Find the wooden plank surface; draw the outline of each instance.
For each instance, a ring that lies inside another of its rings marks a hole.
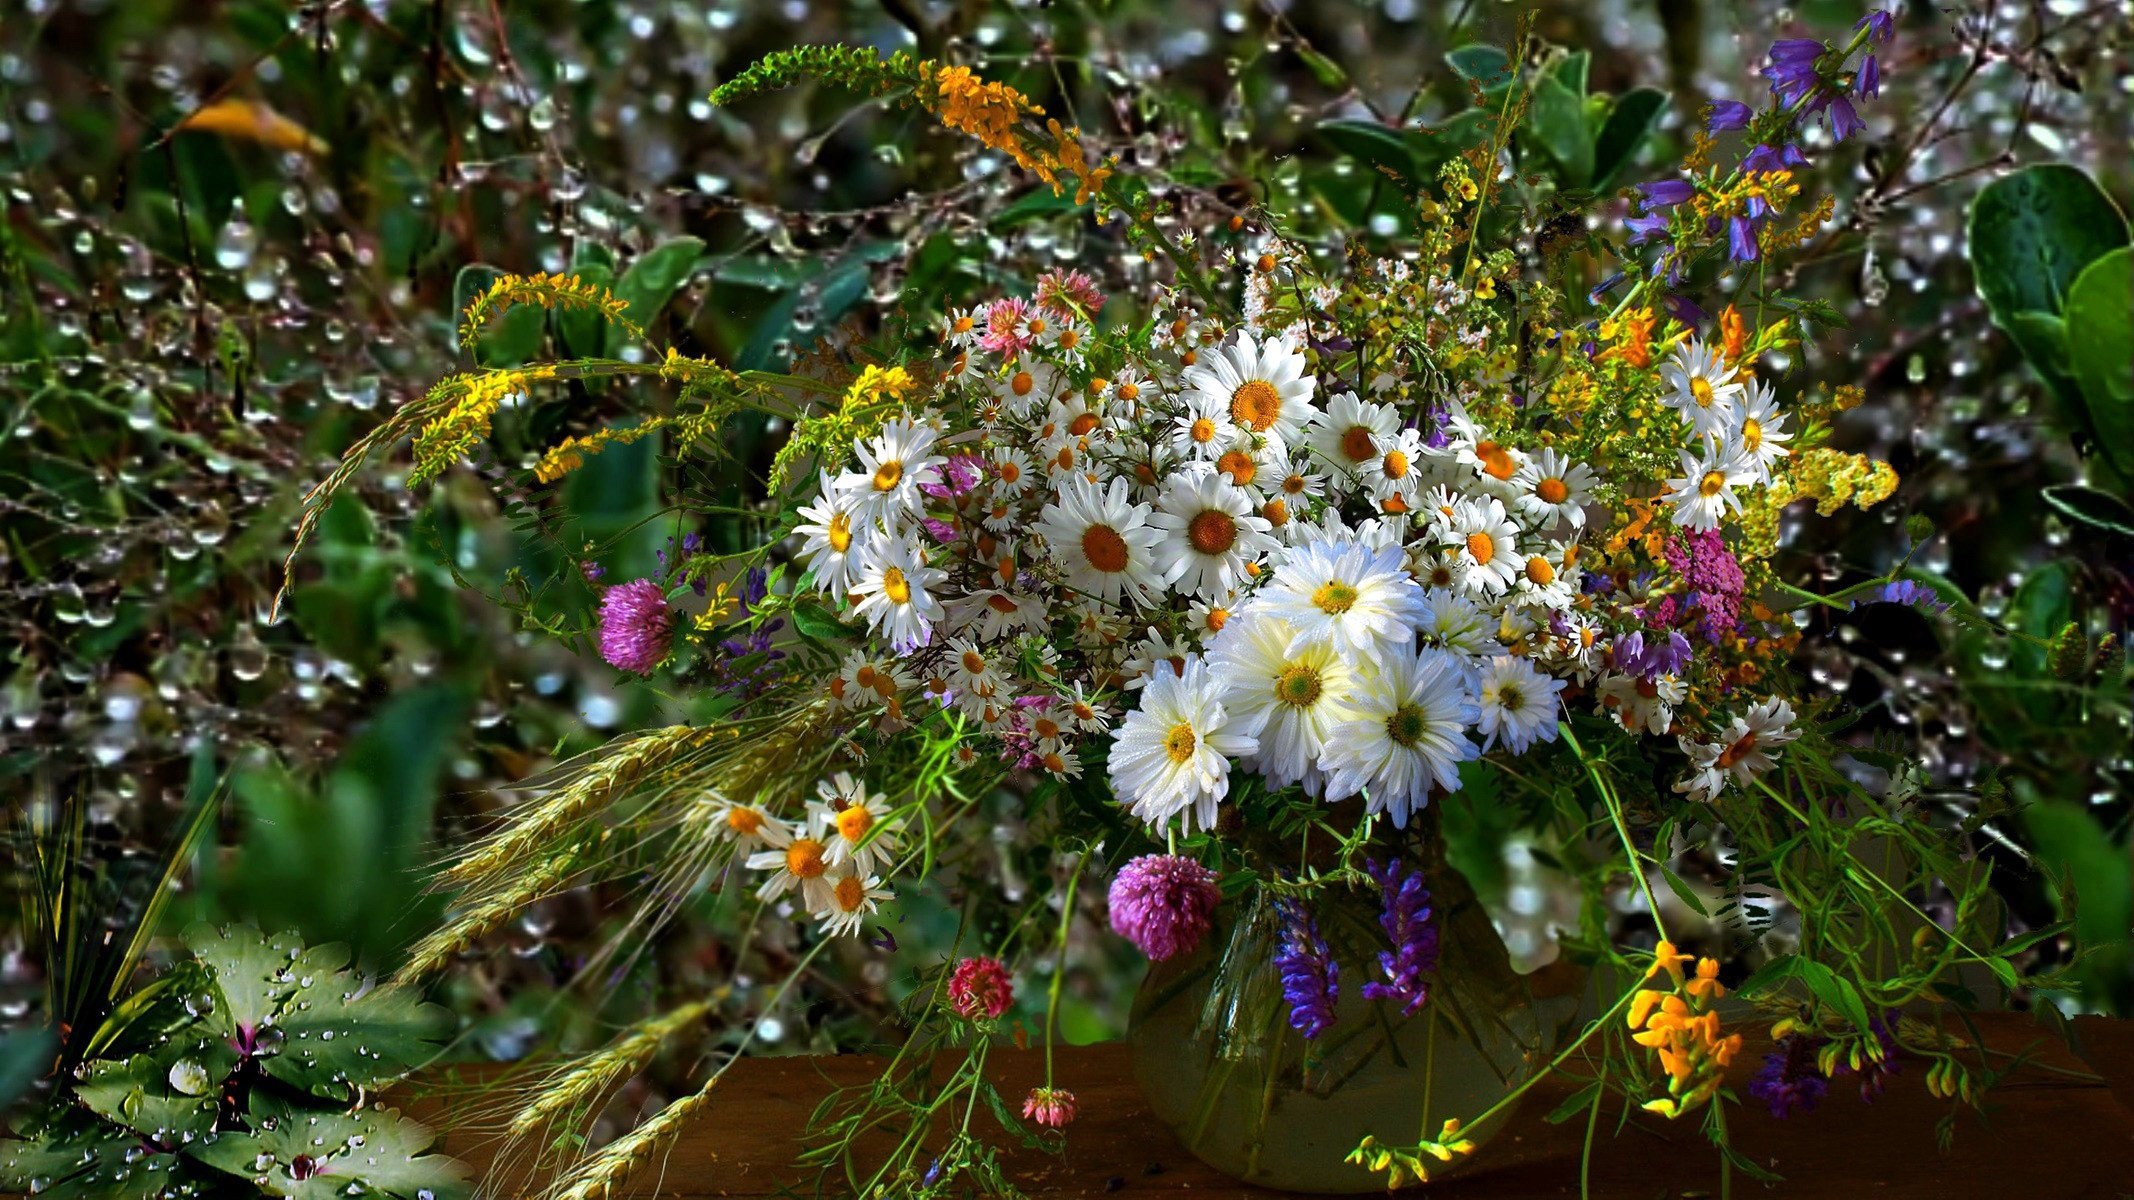
[[[1770,1191],[1737,1173],[1735,1194],[1798,1197],[2134,1199],[2134,1024],[2096,1019],[2077,1021],[2088,1065],[2021,1014],[1988,1014],[1980,1021],[1993,1046],[2012,1052],[2034,1047],[2051,1066],[2103,1074],[2102,1083],[2031,1068],[1997,1089],[1985,1118],[1960,1116],[1950,1151],[1936,1148],[1933,1125],[1947,1107],[1926,1095],[1919,1063],[1910,1063],[1881,1099],[1868,1105],[1841,1079],[1817,1111],[1776,1122],[1751,1103],[1729,1111],[1735,1143],[1786,1179]],[[751,1059],[735,1065],[706,1111],[685,1128],[664,1159],[650,1163],[619,1195],[650,1198],[760,1197],[814,1194],[814,1177],[793,1167],[812,1108],[832,1086],[865,1083],[879,1069],[879,1060],[861,1056]],[[1039,1200],[1091,1197],[1271,1197],[1285,1194],[1240,1186],[1200,1164],[1146,1110],[1132,1076],[1128,1049],[1115,1044],[1061,1051],[1057,1082],[1077,1093],[1081,1108],[1063,1159],[1018,1149],[1007,1156],[1023,1189]],[[1570,1089],[1552,1080],[1539,1086],[1510,1128],[1484,1149],[1473,1171],[1428,1187],[1428,1194],[1463,1199],[1577,1196],[1583,1122],[1551,1127],[1541,1120]],[[1718,1196],[1717,1158],[1693,1125],[1642,1117],[1615,1137],[1602,1136],[1592,1163],[1592,1195],[1609,1199]],[[1018,1097],[1043,1075],[1040,1052],[995,1052],[989,1073],[1005,1094]],[[1752,1044],[1733,1070],[1737,1091],[1758,1066],[1764,1047]],[[447,1148],[480,1170],[484,1148],[447,1140]]]

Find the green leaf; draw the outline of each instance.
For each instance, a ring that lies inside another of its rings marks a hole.
[[[2066,380],[2070,375],[2069,340],[2067,326],[2061,317],[2043,311],[2028,310],[2009,314],[2002,326],[2029,361],[2050,381]],[[2055,387],[2065,386],[2056,382]]]
[[[2130,929],[2134,929],[2134,865],[2125,846],[2117,844],[2088,812],[2076,804],[2043,800],[2024,809],[2023,820],[2035,842],[2041,863],[2052,864],[2063,885],[2055,888],[2055,898],[2063,915],[2073,919],[2077,942],[2088,957],[2082,968],[2083,977],[2100,993],[2105,993],[2121,975],[2128,960]]]
[[[2134,477],[2134,250],[2123,247],[2093,260],[2075,279],[2068,292],[2065,312],[2069,356],[2097,443],[2121,475]]]
[[[164,1144],[207,1133],[215,1127],[220,1087],[240,1059],[236,1051],[220,1036],[172,1036],[149,1052],[122,1059],[97,1059],[83,1065],[75,1093],[80,1102],[96,1114]]]
[[[1595,159],[1594,145],[1587,131],[1582,99],[1559,79],[1550,75],[1535,82],[1527,123],[1542,148],[1559,166],[1564,184],[1583,187],[1592,176]]]
[[[1298,40],[1293,47],[1307,67],[1323,86],[1333,89],[1342,89],[1348,86],[1348,77],[1345,71],[1334,61],[1305,42]]]
[[[1509,58],[1505,51],[1497,47],[1477,44],[1454,49],[1445,56],[1446,63],[1462,78],[1474,83],[1486,91],[1508,82],[1512,74]]]
[[[0,1033],[0,1111],[11,1111],[15,1101],[51,1068],[58,1045],[57,1035],[50,1027],[31,1025]]]
[[[1708,917],[1710,915],[1703,903],[1691,889],[1675,872],[1661,864],[1659,869],[1670,890],[1689,908],[1700,916]]]
[[[206,1194],[203,1186],[183,1176],[184,1161],[173,1154],[144,1153],[139,1135],[81,1112],[70,1112],[53,1124],[30,1130],[27,1139],[0,1139],[0,1190],[34,1194],[41,1200],[166,1200]]]
[[[808,599],[796,599],[792,605],[791,612],[796,630],[803,635],[821,641],[850,641],[855,635],[855,631],[840,621],[824,606]]]
[[[2040,494],[2048,505],[2072,521],[2134,538],[2134,507],[2112,494],[2075,483],[2046,486]]]
[[[353,1114],[299,1111],[255,1094],[251,1108],[253,1132],[230,1132],[188,1151],[205,1164],[257,1181],[266,1194],[303,1200],[338,1200],[351,1194],[378,1193],[410,1200],[426,1193],[441,1200],[466,1194],[462,1167],[443,1155],[424,1153],[435,1139],[427,1128],[399,1116],[397,1110],[369,1108]],[[293,1169],[299,1157],[307,1159],[304,1179]]]
[[[1837,1011],[1863,1032],[1869,1027],[1869,1016],[1863,999],[1851,981],[1839,976],[1826,964],[1795,954],[1775,958],[1756,971],[1735,990],[1744,1000],[1774,989],[1789,981],[1798,981],[1814,996]]]
[[[1584,1111],[1589,1107],[1600,1102],[1603,1085],[1598,1079],[1573,1092],[1544,1118],[1550,1124],[1561,1124]]]
[[[337,972],[300,987],[290,998],[278,1023],[284,1035],[281,1052],[263,1061],[266,1073],[328,1099],[347,1100],[353,1087],[372,1087],[397,1079],[436,1054],[436,1044],[452,1027],[451,1014],[404,990],[365,981],[352,974]]]
[[[704,246],[702,239],[692,236],[682,236],[663,241],[640,256],[626,269],[614,287],[614,294],[626,303],[626,316],[641,328],[648,327],[687,278],[696,264]],[[623,336],[620,330],[613,330],[610,337],[610,346],[615,347]]]
[[[1575,96],[1583,101],[1588,90],[1590,55],[1585,51],[1575,51],[1564,56],[1550,68],[1550,76],[1560,82]]]
[[[290,968],[304,952],[301,942],[291,934],[264,935],[246,925],[221,928],[203,922],[187,929],[183,941],[211,972],[222,1001],[215,1005],[209,1020],[224,1037],[240,1037],[272,1022],[296,984]]]
[[[1422,173],[1409,143],[1399,130],[1376,122],[1355,120],[1335,120],[1322,123],[1316,129],[1317,134],[1337,151],[1374,169],[1383,168],[1406,180],[1421,181]]]
[[[577,306],[559,306],[555,314],[558,335],[564,354],[571,357],[599,357],[605,352],[606,331],[610,324],[603,315],[591,309]],[[615,276],[611,267],[597,263],[586,263],[573,268],[579,279],[588,285],[612,289]]]
[[[539,351],[546,309],[534,304],[520,304],[489,320],[476,332],[477,361],[483,365],[494,367],[519,365],[532,359]],[[503,272],[493,266],[471,264],[462,268],[455,277],[453,292],[453,312],[455,321],[475,296],[487,289]]]
[[[2126,220],[2107,194],[2081,169],[2062,164],[2034,165],[1993,182],[1981,191],[1971,208],[1968,235],[1977,289],[1998,321],[2005,323],[2010,314],[2031,310],[2059,315],[2074,278],[2093,260],[2129,242]]]
[[[2046,668],[2044,642],[2049,641],[2071,617],[2073,580],[2071,568],[2064,562],[2053,562],[2030,571],[2011,599],[2009,621],[2016,630],[2031,635],[2029,639],[2013,640],[2011,661],[2018,672],[2033,677],[2044,675]]]
[[[1667,94],[1657,89],[1640,88],[1627,93],[1616,101],[1603,124],[1594,147],[1594,173],[1591,185],[1595,191],[1607,191],[1623,169],[1630,165],[1670,102]]]

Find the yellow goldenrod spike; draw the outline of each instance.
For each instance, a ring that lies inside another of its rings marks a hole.
[[[300,152],[316,156],[324,154],[327,148],[323,140],[262,102],[230,97],[214,101],[192,112],[179,122],[177,129],[208,133],[257,142],[276,149]]]

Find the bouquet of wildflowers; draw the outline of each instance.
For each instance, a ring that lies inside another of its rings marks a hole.
[[[2017,985],[1977,873],[1902,808],[1902,757],[1841,744],[1789,677],[1800,608],[1883,600],[1948,610],[1950,601],[1900,573],[1835,597],[1800,587],[1773,564],[1798,502],[1869,507],[1892,493],[1891,469],[1824,444],[1857,390],[1804,394],[1784,369],[1820,312],[1764,289],[1765,266],[1817,232],[1832,209],[1797,183],[1812,126],[1842,143],[1877,90],[1891,19],[1876,14],[1840,42],[1782,41],[1770,53],[1771,103],[1712,105],[1680,167],[1630,189],[1620,238],[1574,219],[1582,254],[1547,258],[1517,235],[1535,185],[1503,165],[1550,68],[1512,66],[1476,85],[1493,118],[1426,178],[1386,171],[1415,216],[1390,246],[1341,241],[1273,212],[1122,169],[1014,89],[935,62],[830,48],[775,54],[714,96],[722,104],[811,76],[917,107],[1033,176],[1137,253],[1117,279],[1051,268],[1022,288],[955,302],[912,298],[907,329],[811,373],[740,372],[681,354],[562,359],[453,377],[360,446],[351,460],[413,432],[419,477],[434,476],[480,445],[505,402],[549,388],[668,385],[679,398],[633,425],[607,425],[552,445],[531,464],[539,484],[566,477],[608,447],[660,435],[681,507],[739,470],[720,435],[749,422],[782,435],[728,548],[685,537],[656,578],[607,580],[596,553],[543,588],[514,581],[529,610],[558,588],[585,598],[580,629],[617,670],[715,694],[715,721],[634,735],[556,771],[541,794],[450,870],[458,915],[417,951],[409,976],[436,970],[533,899],[601,879],[652,879],[640,933],[701,887],[746,897],[760,921],[804,923],[790,977],[840,944],[895,945],[885,914],[942,876],[1001,895],[909,994],[906,1046],[877,1085],[824,1106],[812,1160],[868,1196],[1011,1184],[969,1114],[982,1100],[1010,1137],[1043,1141],[1077,1115],[1066,1087],[1000,1097],[983,1069],[1023,973],[1048,970],[1047,1052],[1077,911],[1100,891],[1109,928],[1159,962],[1194,950],[1227,903],[1265,900],[1281,933],[1272,961],[1296,1037],[1326,1037],[1345,989],[1412,1014],[1428,997],[1445,941],[1423,870],[1443,809],[1487,803],[1544,843],[1585,895],[1564,940],[1610,989],[1549,1068],[1590,1078],[1579,1098],[1697,1119],[1728,1158],[1723,1071],[1745,1043],[1713,1006],[1733,990],[1768,1008],[1784,1040],[1752,1092],[1780,1112],[1815,1100],[1831,1075],[1893,1073],[1899,1054],[1929,1059],[1935,1089],[1971,1101],[1995,1073],[1979,1049],[1920,1016],[1968,962]],[[678,1029],[722,1015],[710,999],[653,1021],[537,1082],[509,1122],[543,1157]],[[1801,937],[1730,989],[1716,960],[1677,949],[1661,894],[1706,911],[1676,865],[1701,847],[1724,865],[1707,896],[1756,929],[1776,902],[1801,910]],[[1396,1183],[1466,1154],[1491,1109],[1412,1142],[1413,1114],[1394,1114],[1352,1157]],[[713,1095],[710,1084],[568,1167],[556,1192],[589,1196],[621,1179]],[[467,313],[467,340],[512,305],[629,321],[618,302],[573,276],[503,279]],[[1319,904],[1333,891],[1372,897],[1386,939],[1370,979],[1339,971],[1320,933]],[[1010,881],[975,814],[1005,794],[1041,855]],[[1864,791],[1838,760],[1880,753],[1896,784]],[[903,1134],[892,1160],[859,1162],[861,1135],[886,1125]],[[1900,868],[1866,866],[1862,844],[1899,848]],[[931,1062],[942,1053],[964,1057],[945,1085]]]

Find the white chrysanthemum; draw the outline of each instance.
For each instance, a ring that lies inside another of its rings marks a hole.
[[[1573,462],[1552,448],[1545,448],[1528,458],[1511,480],[1515,487],[1513,506],[1519,514],[1544,532],[1560,520],[1568,521],[1574,528],[1582,528],[1586,520],[1584,507],[1595,481],[1594,473],[1586,464]]]
[[[1743,505],[1733,489],[1756,483],[1756,473],[1739,459],[1726,456],[1723,451],[1709,451],[1701,458],[1684,449],[1679,455],[1684,476],[1667,480],[1668,493],[1663,497],[1672,507],[1671,520],[1675,524],[1697,532],[1717,529],[1726,511],[1740,512]]]
[[[1496,622],[1487,611],[1466,595],[1449,587],[1428,588],[1424,594],[1424,610],[1418,623],[1421,637],[1427,643],[1469,658],[1478,657],[1497,649],[1492,634]]]
[[[1332,727],[1320,765],[1327,775],[1326,798],[1332,802],[1364,791],[1370,811],[1388,813],[1397,827],[1404,827],[1411,813],[1426,804],[1433,787],[1449,791],[1459,789],[1458,763],[1479,757],[1479,748],[1465,734],[1477,717],[1460,660],[1440,651],[1400,649],[1377,658],[1377,674],[1360,679],[1350,701],[1354,716]]]
[[[1121,667],[1122,672],[1128,676],[1127,688],[1134,690],[1145,688],[1154,677],[1180,673],[1194,653],[1191,640],[1182,636],[1172,637],[1151,626],[1143,637],[1133,645]]]
[[[950,308],[943,317],[939,326],[943,343],[958,349],[967,349],[976,344],[983,331],[981,314],[969,308]]]
[[[1238,598],[1234,592],[1205,599],[1196,599],[1188,609],[1187,622],[1190,632],[1204,644],[1221,632],[1237,614]]]
[[[861,554],[867,543],[879,534],[855,512],[855,493],[839,490],[826,472],[821,479],[822,492],[814,504],[799,509],[803,521],[794,531],[804,539],[799,555],[821,593],[842,600],[848,595],[857,576]]]
[[[1661,735],[1667,733],[1671,727],[1675,708],[1687,696],[1687,686],[1678,676],[1664,675],[1648,680],[1620,673],[1610,673],[1603,676],[1597,688],[1599,702],[1604,712],[1610,712],[1627,731]]]
[[[920,484],[937,482],[945,456],[933,453],[939,434],[931,425],[901,417],[886,423],[873,439],[854,443],[861,468],[838,477],[837,488],[849,498],[855,514],[865,522],[879,520],[893,524],[908,515],[920,512],[923,502]]]
[[[1102,733],[1110,728],[1111,709],[1109,705],[1089,695],[1083,682],[1077,680],[1067,693],[1057,698],[1063,713],[1063,721],[1077,731],[1085,733]]]
[[[1170,450],[1182,458],[1211,463],[1240,442],[1239,431],[1220,398],[1192,392],[1184,397],[1182,409],[1173,420],[1169,444]]]
[[[1158,389],[1147,373],[1133,363],[1122,365],[1108,380],[1105,393],[1117,415],[1129,421],[1139,421],[1147,405],[1159,397]]]
[[[1379,439],[1380,453],[1362,468],[1362,481],[1368,488],[1374,503],[1380,511],[1397,514],[1413,511],[1419,502],[1426,480],[1423,464],[1427,455],[1420,434],[1411,429],[1402,429],[1390,437]]]
[[[1686,738],[1680,739],[1681,748],[1691,761],[1691,774],[1674,785],[1674,790],[1709,803],[1730,781],[1745,787],[1776,764],[1771,752],[1797,739],[1800,732],[1790,727],[1794,714],[1786,700],[1772,696],[1751,706],[1747,713],[1733,718],[1723,739],[1713,743],[1698,743]]]
[[[1232,593],[1247,578],[1247,569],[1279,546],[1267,521],[1255,513],[1252,496],[1227,481],[1220,473],[1203,469],[1197,472],[1182,472],[1169,478],[1149,522],[1165,534],[1155,548],[1157,570],[1164,583],[1207,599]]]
[[[972,593],[955,603],[957,626],[984,643],[1014,636],[1022,631],[1043,629],[1049,621],[1042,600],[1011,589],[990,589]]]
[[[1025,357],[1012,361],[994,382],[995,393],[1004,404],[1008,412],[1018,420],[1028,420],[1033,413],[1042,411],[1061,387],[1062,378],[1052,366],[1038,359]]]
[[[1315,416],[1311,424],[1307,444],[1312,455],[1344,479],[1355,480],[1381,453],[1380,447],[1390,442],[1399,432],[1401,423],[1397,412],[1390,406],[1362,400],[1351,390],[1332,397],[1326,409]]]
[[[852,866],[864,873],[887,861],[897,846],[897,836],[888,821],[892,811],[883,795],[870,793],[864,783],[841,771],[817,783],[817,799],[808,802],[809,835],[825,844],[832,867]]]
[[[832,697],[843,707],[849,709],[874,704],[891,704],[914,685],[914,679],[892,657],[871,655],[856,649],[848,655],[829,684]]]
[[[1514,598],[1521,603],[1559,610],[1567,608],[1577,594],[1579,574],[1576,565],[1575,543],[1554,542],[1545,553],[1528,549],[1514,583]]]
[[[1173,817],[1183,817],[1184,832],[1213,827],[1219,802],[1228,794],[1230,759],[1255,753],[1258,741],[1239,729],[1222,700],[1224,690],[1197,655],[1180,672],[1158,671],[1142,692],[1138,707],[1127,715],[1114,740],[1107,764],[1115,793],[1136,817],[1154,826],[1166,826]]]
[[[1107,604],[1117,602],[1122,594],[1137,604],[1151,605],[1162,592],[1162,579],[1155,567],[1154,549],[1164,532],[1150,523],[1151,505],[1129,503],[1129,481],[1116,477],[1103,489],[1078,477],[1063,480],[1054,500],[1041,510],[1037,530],[1045,538],[1067,586]]]
[[[1733,458],[1745,464],[1760,482],[1769,482],[1772,467],[1791,452],[1786,444],[1793,435],[1784,429],[1785,415],[1777,409],[1774,394],[1759,380],[1751,380],[1748,384],[1734,424],[1727,437],[1725,449]]]
[[[1248,334],[1240,333],[1233,342],[1210,352],[1202,362],[1184,372],[1181,382],[1193,395],[1216,402],[1238,428],[1257,434],[1284,447],[1299,445],[1304,428],[1316,410],[1311,403],[1315,385],[1302,354],[1286,335],[1257,342]]]
[[[834,936],[857,936],[860,932],[865,918],[876,911],[880,903],[893,898],[893,893],[882,886],[880,876],[866,875],[856,869],[847,869],[836,874],[825,891],[825,904],[810,909],[811,915],[820,920],[823,934]]]
[[[927,564],[920,547],[908,539],[883,539],[871,542],[863,553],[851,594],[856,597],[855,614],[866,619],[870,628],[886,636],[892,647],[901,651],[923,646],[930,640],[934,624],[944,616],[943,607],[931,590],[948,578],[947,572]]]
[[[1346,699],[1354,684],[1354,671],[1331,645],[1306,646],[1291,652],[1296,630],[1278,618],[1256,610],[1229,624],[1212,646],[1208,657],[1215,674],[1228,688],[1224,704],[1258,740],[1258,750],[1245,761],[1279,788],[1302,782],[1309,791],[1320,791],[1319,761],[1332,726],[1354,718]]]
[[[1397,546],[1372,548],[1355,539],[1312,541],[1290,551],[1274,572],[1275,579],[1256,593],[1268,611],[1294,627],[1296,646],[1329,645],[1343,655],[1366,658],[1387,650],[1408,648],[1423,610],[1422,591],[1404,569],[1402,553]]]
[[[1477,682],[1478,731],[1482,733],[1484,750],[1501,744],[1515,754],[1523,754],[1536,741],[1556,740],[1559,696],[1566,683],[1540,672],[1527,659],[1511,655],[1497,655],[1482,666]]]
[[[757,806],[717,796],[711,802],[707,816],[711,834],[717,840],[733,842],[738,850],[753,851],[759,847],[782,848],[792,841],[792,832],[785,822]]]
[[[959,692],[990,699],[1000,694],[1005,684],[1001,666],[992,652],[968,638],[957,638],[948,643],[951,685]]]
[[[1543,646],[1545,660],[1569,667],[1583,683],[1601,664],[1603,642],[1601,629],[1589,615],[1572,612],[1560,614]]]
[[[986,464],[993,492],[998,496],[1012,498],[1021,496],[1038,478],[1033,472],[1030,458],[1017,446],[997,446],[988,454]]]
[[[1662,377],[1673,390],[1663,398],[1663,403],[1679,412],[1684,420],[1698,435],[1721,442],[1735,423],[1735,409],[1741,390],[1721,352],[1692,337],[1679,347],[1662,369]]]
[[[1510,586],[1524,564],[1518,548],[1518,530],[1505,511],[1503,504],[1494,497],[1481,497],[1460,502],[1445,524],[1452,546],[1460,586],[1468,591],[1494,597]]]
[[[796,889],[800,890],[802,905],[812,912],[821,911],[831,903],[833,882],[830,876],[829,846],[814,836],[795,836],[782,848],[767,849],[750,855],[745,864],[748,868],[771,873],[757,889],[757,898],[768,901]]]

